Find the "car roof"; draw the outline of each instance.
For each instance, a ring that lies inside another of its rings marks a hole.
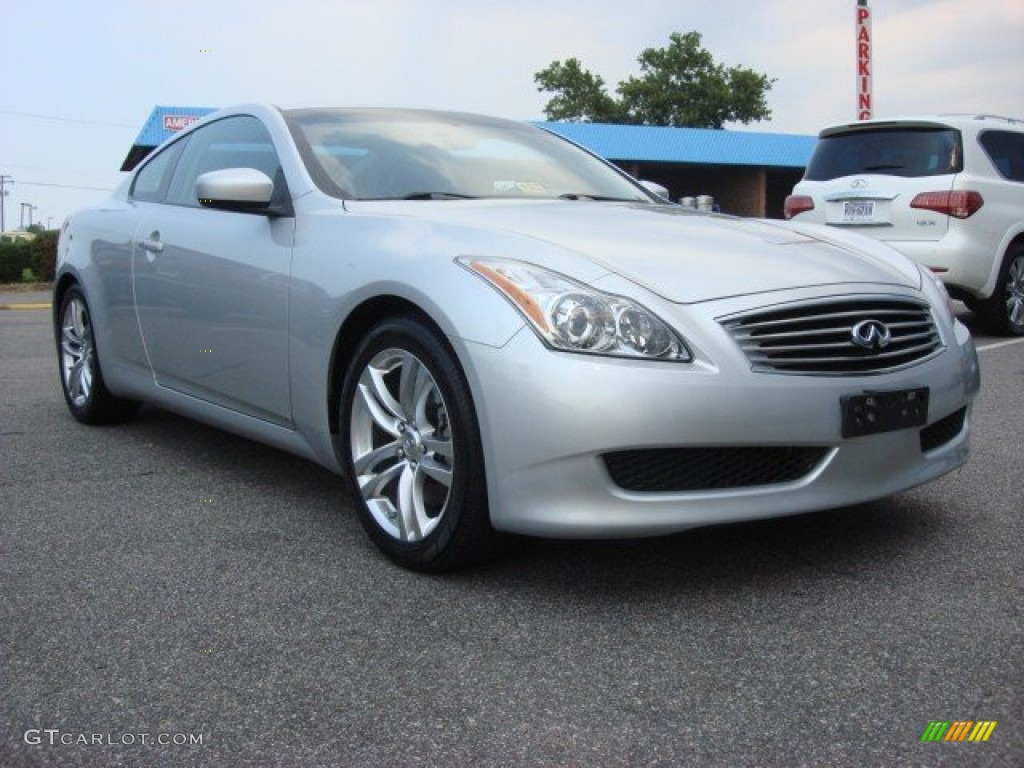
[[[911,128],[916,127],[926,128],[945,127],[973,130],[996,127],[1005,128],[1012,130],[1024,131],[1024,119],[995,115],[967,113],[954,113],[917,116],[898,117],[889,119],[875,119],[850,123],[833,125],[825,128],[819,133],[819,137],[823,138],[839,134],[863,130],[870,130],[889,127]]]

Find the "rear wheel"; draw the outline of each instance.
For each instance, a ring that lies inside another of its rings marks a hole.
[[[488,559],[496,550],[501,538],[490,527],[482,449],[470,391],[456,359],[439,337],[411,315],[384,320],[369,331],[358,347],[343,381],[340,405],[341,441],[347,480],[361,523],[377,546],[399,565],[416,570],[437,572],[456,569]]]
[[[1024,246],[1017,246],[1008,252],[1000,273],[995,290],[990,298],[976,303],[977,309],[992,331],[1001,335],[1019,336],[1024,335]]]
[[[105,384],[96,347],[90,312],[83,293],[74,285],[63,294],[58,315],[57,340],[58,356],[63,394],[72,415],[81,422],[89,424],[111,423],[126,420],[136,413],[140,405],[138,401],[119,398],[110,393]]]

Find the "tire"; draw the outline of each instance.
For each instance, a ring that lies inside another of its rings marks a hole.
[[[1024,246],[1019,245],[1009,250],[1001,269],[993,295],[988,299],[978,302],[977,307],[989,329],[994,333],[1007,336],[1024,336]]]
[[[346,480],[360,521],[374,543],[396,564],[416,571],[439,572],[459,569],[490,559],[500,550],[503,539],[490,525],[482,447],[471,392],[455,357],[443,340],[411,314],[387,319],[373,327],[357,346],[343,380],[340,402],[340,441]]]
[[[121,422],[134,416],[141,404],[137,401],[116,397],[107,389],[103,376],[92,327],[90,312],[83,293],[78,286],[72,286],[63,295],[58,312],[55,331],[60,376],[63,394],[71,414],[79,421],[86,424],[100,424]]]

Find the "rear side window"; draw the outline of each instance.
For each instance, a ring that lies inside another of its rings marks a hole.
[[[959,131],[947,128],[908,127],[902,128],[885,127],[877,129],[863,129],[833,135],[819,139],[804,176],[805,180],[822,181],[853,175],[880,174],[913,178],[959,173],[963,166],[961,137]]]
[[[1024,133],[1004,131],[987,131],[979,136],[979,141],[1000,175],[1004,178],[1018,182],[1024,182]]]

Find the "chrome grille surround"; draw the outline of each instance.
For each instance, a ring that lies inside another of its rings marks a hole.
[[[929,305],[919,300],[895,296],[843,296],[782,304],[719,318],[717,319],[742,349],[754,371],[801,375],[859,375],[885,373],[921,363],[938,355],[945,348]],[[868,320],[881,322],[892,333],[884,347],[867,348],[854,342],[854,327]]]

